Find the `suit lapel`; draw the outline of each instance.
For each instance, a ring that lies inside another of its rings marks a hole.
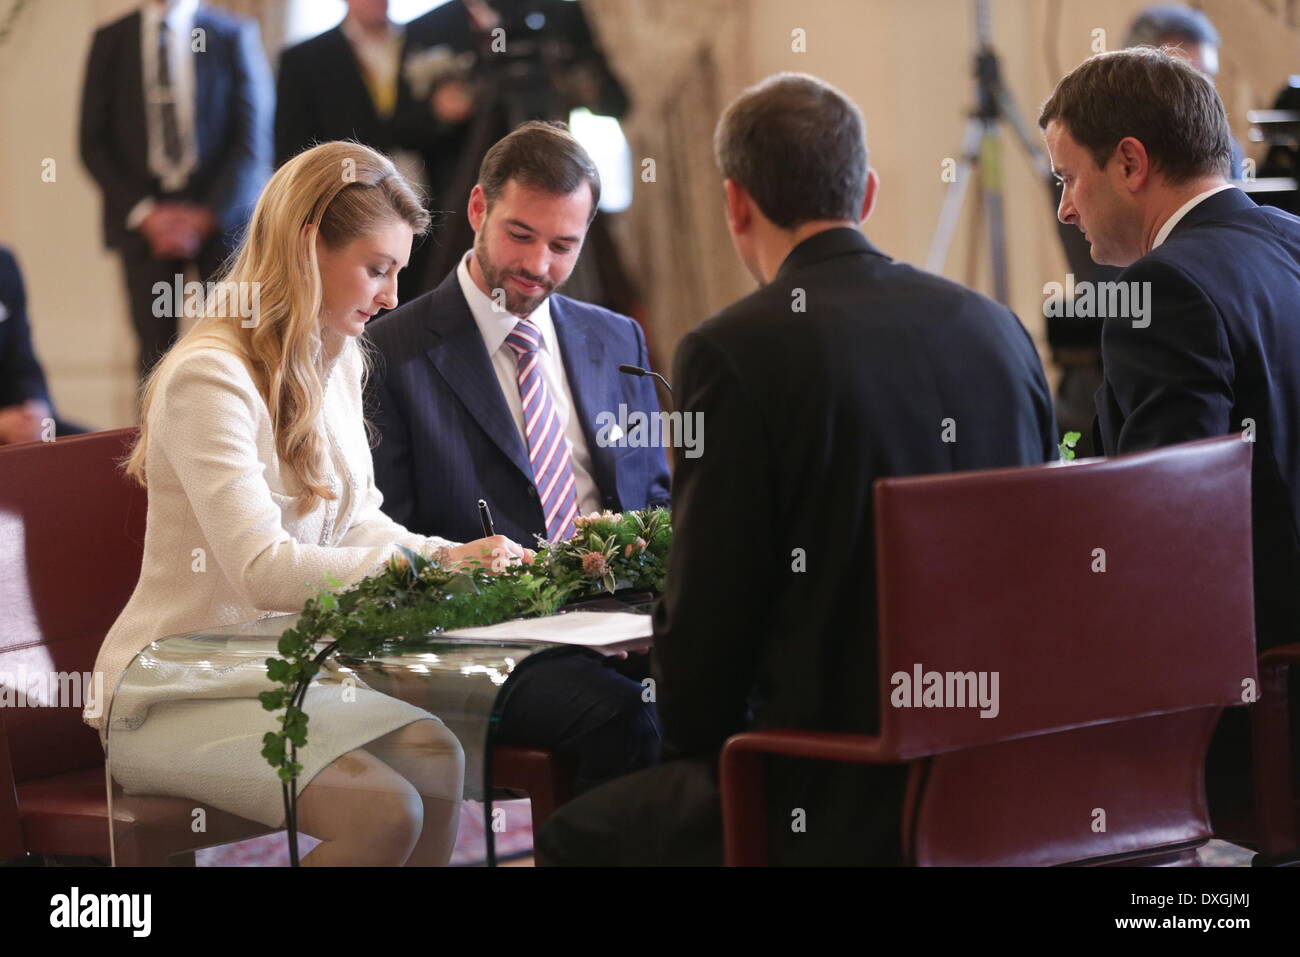
[[[434,335],[434,342],[427,355],[437,371],[452,389],[483,430],[529,481],[534,479],[526,449],[501,391],[497,376],[475,321],[459,285],[457,275],[454,270],[428,299],[428,325]]]
[[[340,25],[329,32],[330,42],[334,49],[333,53],[339,65],[338,81],[342,88],[346,90],[347,101],[364,114],[364,124],[356,124],[358,128],[373,132],[380,124],[380,119],[369,89],[366,84],[356,53]]]
[[[550,303],[552,320],[562,355],[562,361],[573,402],[572,414],[577,416],[593,463],[593,477],[601,491],[612,491],[614,487],[614,456],[612,447],[600,447],[595,440],[595,416],[604,410],[617,415],[612,396],[614,384],[606,367],[604,342],[587,327],[567,301],[552,295]]]
[[[200,7],[194,18],[194,27],[204,29],[207,52],[190,54],[194,60],[194,134],[197,151],[198,165],[202,167],[217,145],[213,140],[213,130],[211,124],[204,121],[214,117],[224,117],[225,113],[219,109],[215,98],[223,94],[215,88],[222,78],[214,71],[215,58],[220,56],[220,51],[212,50],[212,45],[221,43],[221,35]]]
[[[134,107],[123,111],[130,132],[128,141],[136,145],[141,165],[148,171],[147,105],[145,99],[143,71],[142,30],[142,14],[138,11],[128,16],[123,22],[120,36],[121,60],[117,68],[124,71],[123,86],[126,104]]]

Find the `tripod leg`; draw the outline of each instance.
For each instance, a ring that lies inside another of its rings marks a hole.
[[[1005,239],[1004,194],[1004,168],[1001,137],[996,120],[986,124],[981,151],[981,181],[986,219],[988,224],[994,297],[998,302],[1010,306]]]
[[[1050,164],[1043,150],[1036,139],[1031,135],[1022,115],[1019,111],[1013,95],[1005,86],[999,85],[997,93],[1000,113],[1008,122],[1036,170],[1046,179],[1051,180]]]
[[[925,269],[940,275],[944,268],[951,243],[957,227],[969,182],[979,159],[980,144],[983,136],[983,122],[977,117],[972,117],[968,122],[962,141],[960,159],[955,170],[955,181],[949,184],[926,262]]]

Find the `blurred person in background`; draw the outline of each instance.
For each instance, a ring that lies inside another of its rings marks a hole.
[[[410,183],[425,184],[421,156],[400,146],[396,118],[412,115],[412,92],[405,68],[406,28],[389,19],[389,0],[347,0],[347,14],[338,26],[284,50],[279,61],[275,118],[275,161],[277,167],[309,146],[334,140],[354,140],[389,155]],[[409,266],[399,277],[399,302],[405,302],[418,293],[430,244],[418,239]]]
[[[408,23],[406,73],[412,87],[411,109],[402,110],[396,121],[399,141],[422,154],[435,222],[424,288],[431,288],[456,267],[464,250],[474,244],[474,232],[467,219],[467,204],[488,148],[527,120],[569,121],[572,110],[583,107],[596,114],[620,118],[627,114],[629,99],[595,40],[580,3],[561,0],[452,0]],[[634,310],[634,294],[605,223],[598,218],[587,235],[587,253],[568,283],[572,296],[627,314]]]
[[[195,264],[201,281],[212,279],[235,246],[268,175],[271,158],[272,86],[256,22],[204,7],[196,0],[146,0],[138,9],[96,31],[87,65],[81,111],[80,144],[82,159],[103,193],[103,230],[106,244],[121,253],[133,325],[138,339],[138,372],[142,380],[175,337],[183,304],[177,296],[155,292],[157,283],[176,290],[188,264]]]
[[[0,246],[0,445],[37,441],[64,435],[90,431],[85,427],[59,419],[54,412],[44,372],[35,354],[26,311],[26,292],[19,264],[10,249]]]

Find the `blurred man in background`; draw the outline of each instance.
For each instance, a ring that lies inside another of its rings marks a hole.
[[[18,262],[10,250],[0,246],[0,445],[45,440],[63,435],[87,431],[84,427],[56,419],[43,370],[35,354],[27,316],[25,287]]]
[[[347,14],[338,26],[283,51],[279,62],[275,122],[275,161],[277,166],[313,144],[335,140],[355,140],[388,154],[410,182],[427,185],[421,157],[401,144],[420,133],[402,135],[399,120],[420,123],[413,110],[411,86],[406,67],[406,28],[389,20],[389,0],[347,0]],[[414,245],[408,267],[399,274],[399,302],[406,302],[422,291],[421,282],[431,244],[423,237]]]
[[[569,121],[571,111],[582,106],[594,113],[619,118],[627,113],[629,99],[596,42],[579,2],[560,0],[452,0],[407,24],[407,72],[413,91],[412,107],[397,118],[397,134],[403,144],[422,154],[435,222],[425,280],[430,289],[457,265],[461,254],[475,239],[465,211],[484,156],[492,145],[528,119]],[[625,313],[633,311],[631,286],[603,220],[597,219],[587,236],[587,253],[568,284],[574,296]]]
[[[175,337],[183,303],[169,293],[160,299],[155,284],[175,289],[188,264],[196,265],[200,280],[210,280],[234,248],[270,172],[272,86],[256,23],[201,6],[197,0],[147,0],[139,9],[97,31],[87,64],[81,110],[80,145],[83,161],[103,193],[103,228],[106,245],[120,252],[138,344],[138,371],[142,380]]]

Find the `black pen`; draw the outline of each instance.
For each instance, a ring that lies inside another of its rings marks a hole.
[[[485,538],[489,538],[494,537],[495,533],[491,514],[488,506],[485,500],[479,499],[477,504],[483,532]]]

